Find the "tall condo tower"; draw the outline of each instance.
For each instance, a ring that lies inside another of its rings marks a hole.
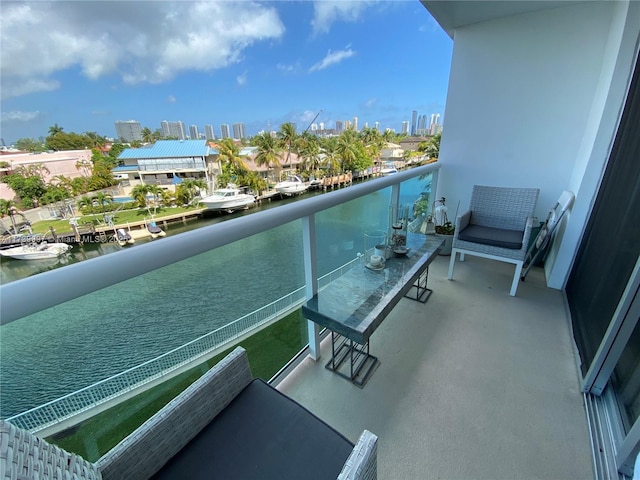
[[[139,122],[134,120],[127,121],[116,121],[115,124],[116,134],[119,139],[124,142],[128,142],[141,141],[142,139],[141,130],[142,130],[141,126]]]
[[[245,127],[243,123],[236,123],[232,125],[233,131],[233,138],[236,139],[241,139],[246,138]]]
[[[417,121],[418,116],[418,112],[415,110],[413,110],[412,113],[411,126],[411,130],[410,135],[416,135]]]
[[[409,132],[409,121],[403,121],[402,123],[401,132],[404,134],[408,134]]]
[[[190,138],[193,140],[198,140],[200,136],[198,129],[199,128],[195,125],[191,125],[189,128],[190,134]]]
[[[205,125],[204,128],[205,136],[206,140],[214,140],[216,139],[213,125]]]
[[[180,140],[185,140],[187,136],[186,133],[186,129],[184,123],[181,121],[165,121],[167,120],[161,122],[161,130],[164,137],[176,137]]]
[[[228,124],[221,124],[220,126],[221,132],[221,136],[224,140],[224,138],[231,138],[229,126]]]
[[[354,131],[358,132],[358,117],[356,116],[354,116],[353,121],[353,127]]]

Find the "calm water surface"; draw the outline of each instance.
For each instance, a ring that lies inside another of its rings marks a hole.
[[[0,327],[0,416],[4,418],[42,404],[149,360],[249,313],[304,285],[301,221],[296,221],[104,289]],[[364,233],[387,226],[390,189],[381,191],[317,214],[318,272],[322,275],[355,258],[364,248]],[[74,246],[71,254],[61,262],[41,263],[1,259],[2,283],[101,255],[111,254],[123,248],[134,248],[144,241],[137,241],[133,246],[121,247],[116,243]],[[170,236],[264,209],[273,208],[296,199],[266,202],[255,209],[228,215],[216,216],[170,225],[166,230]],[[402,202],[410,205],[425,187],[424,182],[414,182],[409,189],[403,188]],[[318,194],[310,191],[304,198]]]

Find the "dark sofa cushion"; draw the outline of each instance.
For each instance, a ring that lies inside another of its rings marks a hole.
[[[350,441],[300,405],[261,380],[255,378],[225,409],[155,475],[153,479],[243,479],[336,479],[354,446]]]
[[[522,231],[501,229],[471,224],[459,232],[458,238],[464,241],[488,245],[497,247],[520,250],[522,247],[524,232]]]

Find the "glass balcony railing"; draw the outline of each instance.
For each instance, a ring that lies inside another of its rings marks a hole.
[[[224,350],[237,340],[298,309],[314,289],[320,289],[356,265],[367,247],[365,237],[371,231],[388,232],[390,208],[407,207],[412,229],[419,232],[435,190],[439,165],[432,164],[162,239],[12,282],[1,287],[1,341],[0,415],[25,428],[46,436],[162,382],[185,372]],[[91,456],[104,452],[100,447]]]

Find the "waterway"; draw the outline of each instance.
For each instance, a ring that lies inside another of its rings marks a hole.
[[[5,418],[55,399],[156,357],[251,312],[304,285],[301,221],[296,221],[84,296],[0,327],[0,417]],[[390,192],[389,188],[316,214],[319,275],[323,275],[355,258],[365,247],[365,234],[388,226]],[[254,209],[227,215],[215,215],[169,226],[166,230],[170,236],[264,209],[274,208],[298,198],[266,202]],[[2,283],[65,265],[56,263],[36,266],[30,263],[2,259]],[[76,245],[64,262],[83,261],[99,255],[116,254],[121,248],[136,248],[141,241],[132,246],[120,247],[117,243]],[[429,189],[430,179],[416,179],[403,184],[401,203],[409,205],[424,191]],[[322,193],[309,191],[303,198]]]

